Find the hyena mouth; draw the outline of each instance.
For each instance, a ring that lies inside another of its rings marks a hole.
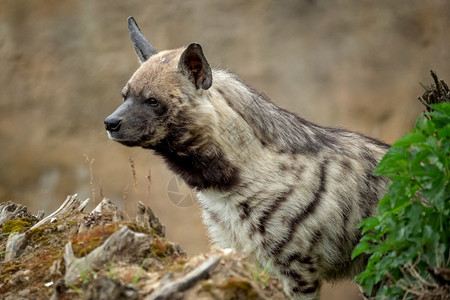
[[[124,145],[129,147],[140,146],[141,142],[137,140],[136,141],[122,138],[120,136],[119,137],[117,132],[114,132],[107,130],[107,132],[109,139],[114,140],[112,141],[118,142]]]
[[[151,146],[148,141],[148,136],[143,136],[137,139],[132,139],[124,138],[119,132],[115,132],[107,131],[108,137],[112,140],[126,146],[131,147],[136,147],[151,148]]]
[[[134,141],[118,138],[120,137],[115,137],[114,135],[109,132],[108,133],[108,137],[112,140],[119,143],[129,147],[138,146],[139,146],[139,142],[138,141]]]

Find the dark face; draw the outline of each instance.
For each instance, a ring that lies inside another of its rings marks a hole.
[[[204,56],[200,44],[191,44],[185,49],[168,50],[157,53],[149,43],[142,36],[133,19],[129,20],[130,34],[138,55],[142,63],[141,67],[135,72],[123,90],[122,95],[124,100],[123,104],[104,120],[106,129],[110,138],[127,146],[139,146],[157,150],[163,141],[167,140],[166,145],[177,141],[180,135],[188,131],[185,126],[192,123],[186,121],[188,117],[182,117],[190,101],[198,96],[200,90],[207,90],[212,85],[212,75],[211,70]]]
[[[134,95],[125,88],[124,96],[124,102],[109,116],[104,121],[106,129],[110,138],[127,146],[139,146],[147,148],[151,148],[163,140],[166,134],[167,108],[162,99],[155,96]]]

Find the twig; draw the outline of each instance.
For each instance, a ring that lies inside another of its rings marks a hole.
[[[75,194],[71,196],[69,195],[60,207],[54,212],[48,216],[44,218],[29,229],[34,229],[52,221],[52,219],[54,219],[62,217],[70,213],[71,212],[76,210],[81,211],[83,210],[90,200],[89,198],[83,201],[83,202],[78,198],[77,194]]]
[[[441,85],[444,90],[444,91],[447,95],[449,93],[449,89],[448,85],[443,81],[445,80],[440,80]]]
[[[418,99],[426,108],[430,108],[430,107],[426,101],[424,100],[422,96],[419,96]]]
[[[407,284],[407,285],[411,286],[415,286],[414,285],[411,280],[410,280],[408,275],[404,267],[399,267],[399,268],[402,273],[404,277],[403,279]]]
[[[171,299],[175,293],[182,292],[190,288],[195,285],[199,281],[208,278],[211,271],[214,270],[220,261],[220,256],[213,256],[204,262],[198,267],[183,277],[171,283],[166,284],[152,293],[146,300],[160,300]]]
[[[432,70],[430,70],[431,75],[435,83],[437,94],[440,99],[442,96],[441,90],[441,86],[438,78],[436,73]]]
[[[435,288],[439,287],[437,285],[430,282],[429,282],[422,277],[411,264],[407,264],[406,266],[409,270],[409,271],[416,280],[421,282],[423,285]]]

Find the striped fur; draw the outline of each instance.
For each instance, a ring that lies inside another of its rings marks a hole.
[[[390,146],[352,131],[318,126],[278,107],[265,97],[246,85],[235,75],[223,70],[209,69],[200,45],[186,48],[159,52],[146,59],[124,88],[124,104],[108,118],[107,128],[111,129],[114,121],[120,120],[120,130],[109,130],[110,137],[126,145],[152,149],[164,158],[169,167],[197,191],[198,200],[203,210],[203,218],[212,240],[221,247],[232,247],[254,259],[263,266],[270,262],[272,273],[282,279],[287,294],[296,299],[318,299],[322,282],[352,277],[364,268],[365,258],[361,256],[352,262],[350,258],[353,248],[360,238],[360,230],[355,227],[361,220],[375,213],[377,203],[386,191],[387,179],[372,175],[377,163]],[[156,108],[148,104],[151,97],[158,101]]]

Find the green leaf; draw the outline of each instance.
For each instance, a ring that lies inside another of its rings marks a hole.
[[[427,118],[423,118],[422,122],[421,126],[422,125],[420,129],[423,130],[426,135],[431,136],[432,136],[435,130],[435,127],[432,121],[428,120]]]
[[[396,151],[395,152],[396,148],[390,148],[392,149],[391,153],[387,152],[377,167],[374,173],[376,175],[380,175],[390,177],[399,173],[404,172],[407,168],[408,163],[409,153],[405,148],[400,151]]]
[[[444,103],[436,104],[431,104],[430,107],[435,111],[443,114],[447,116],[450,116],[450,102],[442,102]]]
[[[389,195],[385,195],[379,202],[378,207],[378,213],[382,214],[390,210],[391,206],[391,198]]]
[[[422,133],[416,132],[412,132],[412,133],[405,135],[395,142],[394,143],[392,146],[395,147],[405,147],[407,148],[413,144],[422,142],[426,140],[427,136],[423,135]]]
[[[450,254],[449,246],[450,236],[450,164],[450,103],[433,105],[434,111],[427,113],[428,117],[420,116],[413,131],[395,142],[382,159],[376,169],[375,174],[388,177],[392,179],[386,194],[380,201],[377,208],[379,216],[368,218],[358,225],[362,230],[362,237],[352,252],[352,259],[363,253],[370,254],[366,269],[355,278],[366,291],[370,293],[376,283],[385,280],[386,284],[377,293],[377,298],[386,299],[408,298],[404,289],[397,286],[396,282],[402,281],[414,286],[416,279],[409,277],[405,280],[405,274],[399,269],[407,264],[414,264],[417,271],[422,276],[428,276],[427,267],[439,265],[447,261]],[[388,278],[388,272],[392,277]]]
[[[369,249],[370,245],[367,241],[362,241],[357,244],[352,253],[352,257],[351,258],[353,259],[363,253],[368,249]]]
[[[448,124],[449,125],[445,127],[440,129],[437,133],[437,136],[440,140],[440,142],[445,141],[449,136],[450,138],[450,124]],[[450,119],[449,122],[450,123]]]
[[[448,181],[447,183],[445,182],[443,178],[434,178],[436,179],[431,179],[423,190],[422,192],[424,197],[433,205],[439,210],[437,211],[441,211],[444,209],[445,201],[444,202],[445,196],[446,184],[448,185]]]
[[[370,217],[363,220],[359,225],[358,223],[358,227],[363,227],[362,234],[363,234],[380,224],[378,217]]]

